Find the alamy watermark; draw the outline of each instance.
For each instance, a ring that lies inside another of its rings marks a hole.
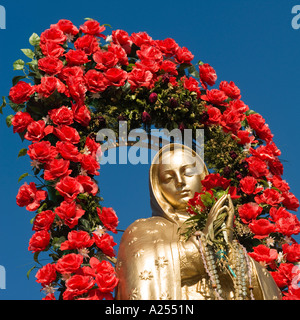
[[[6,29],[6,10],[4,6],[0,5],[0,29]]]
[[[4,267],[0,265],[0,290],[3,289],[3,290],[6,289],[6,271]]]
[[[297,30],[300,29],[300,5],[296,5],[294,6],[293,6],[292,10],[292,14],[295,15],[292,19],[291,24],[293,29]]]
[[[141,164],[151,164],[158,150],[159,151],[163,146],[166,153],[168,150],[168,145],[174,143],[183,145],[183,151],[185,158],[200,166],[202,164],[198,161],[196,161],[195,152],[203,161],[204,157],[204,129],[196,129],[193,133],[193,129],[186,129],[182,130],[178,129],[174,129],[170,131],[167,129],[151,129],[150,133],[140,128],[131,130],[129,133],[127,129],[128,127],[126,121],[119,121],[119,131],[117,135],[113,130],[107,128],[100,130],[97,134],[96,141],[101,143],[101,153],[97,155],[101,165],[108,164],[127,164],[129,163],[134,165]],[[119,153],[117,157],[116,147],[119,147]],[[162,157],[159,161],[169,161]],[[200,167],[196,169],[202,170],[204,168]],[[193,148],[194,153],[190,152]],[[128,148],[121,148],[123,147],[130,147]]]

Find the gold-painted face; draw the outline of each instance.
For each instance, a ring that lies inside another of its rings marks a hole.
[[[202,188],[201,180],[201,176],[197,169],[196,161],[190,152],[183,152],[179,149],[176,149],[172,152],[168,152],[162,156],[162,160],[159,166],[158,174],[159,176],[159,187],[163,196],[175,209],[185,209],[187,204],[188,200],[194,196],[195,192],[199,192]]]

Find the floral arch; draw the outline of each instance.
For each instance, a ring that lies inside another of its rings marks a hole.
[[[29,155],[35,180],[20,187],[16,199],[18,205],[32,212],[32,234],[28,249],[34,253],[35,265],[28,273],[37,268],[36,279],[46,293],[45,299],[113,299],[112,293],[118,282],[114,269],[115,255],[113,234],[117,232],[118,218],[114,209],[101,206],[101,196],[96,178],[99,174],[99,152],[102,146],[96,140],[97,132],[104,127],[118,132],[119,121],[127,121],[128,130],[142,127],[148,133],[151,127],[171,129],[205,129],[205,162],[211,172],[203,182],[206,191],[192,199],[193,208],[206,206],[226,192],[230,193],[235,205],[235,235],[253,258],[266,266],[283,292],[284,299],[300,299],[300,291],[297,285],[299,270],[295,265],[300,261],[300,246],[293,238],[300,230],[300,223],[296,215],[290,212],[298,210],[299,202],[291,191],[287,182],[282,179],[283,167],[279,159],[281,153],[273,140],[273,134],[262,116],[249,108],[241,99],[241,92],[234,82],[221,81],[216,88],[217,72],[207,63],[199,62],[193,66],[194,55],[186,48],[179,46],[174,39],[154,40],[145,32],[139,32],[129,35],[125,30],[113,30],[109,36],[104,35],[107,25],[100,25],[96,20],[88,19],[78,29],[70,20],[61,20],[39,35],[34,34],[28,39],[33,49],[22,49],[29,62],[19,59],[14,64],[14,69],[24,72],[14,77],[9,96],[9,105],[15,113],[7,117],[6,121],[21,138],[30,142],[30,146],[19,151],[19,156]],[[38,256],[41,252],[48,253],[53,262],[41,266]],[[4,96],[0,111],[7,104]],[[190,209],[191,216],[201,214]],[[19,180],[28,177],[26,172]]]

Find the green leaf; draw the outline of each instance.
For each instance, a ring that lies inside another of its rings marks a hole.
[[[21,50],[24,54],[26,56],[31,59],[35,58],[34,57],[34,52],[30,49],[21,49]]]
[[[27,153],[27,148],[23,148],[19,151],[18,156],[18,157],[25,156]]]
[[[61,244],[65,241],[66,241],[66,238],[63,236],[59,238],[57,237],[53,238],[52,245],[54,250],[59,249],[60,249]]]
[[[25,76],[16,76],[12,79],[12,83],[14,87],[20,80],[21,80],[27,77]]]
[[[24,68],[25,62],[21,59],[19,59],[13,63],[13,66],[14,70],[23,70]]]
[[[38,263],[39,265],[38,257],[40,253],[40,250],[39,252],[35,252],[34,257],[34,261]]]
[[[28,270],[27,275],[28,281],[29,279],[30,273],[37,267],[35,266],[32,267],[32,268]]]
[[[35,33],[33,33],[29,39],[29,43],[33,46],[35,46],[39,45],[40,41],[40,37]]]
[[[22,174],[19,178],[18,181],[19,182],[30,174],[27,173]]]
[[[3,114],[3,108],[7,105],[5,97],[4,96],[2,97],[3,101],[2,105],[0,107],[0,114]]]
[[[12,121],[13,115],[9,115],[8,117],[7,115],[6,122],[6,123],[9,128],[12,124],[11,119]]]

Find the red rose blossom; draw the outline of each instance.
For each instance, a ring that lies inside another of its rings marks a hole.
[[[16,197],[16,201],[18,206],[23,207],[25,206],[28,211],[33,211],[37,210],[40,206],[40,202],[46,199],[47,195],[47,192],[42,190],[38,190],[34,182],[31,182],[29,185],[26,183],[20,187],[20,188]]]
[[[152,78],[153,80],[153,75],[150,71],[143,69],[138,68],[134,68],[128,75],[128,82],[129,82],[131,86],[131,90],[133,91],[140,87],[144,87],[149,88],[151,84]]]
[[[63,295],[63,299],[66,300],[71,300],[78,296],[79,296],[86,293],[91,289],[92,289],[95,283],[94,277],[82,275],[77,274],[75,275],[74,275],[66,281],[66,286],[68,288],[64,291]]]
[[[68,66],[80,66],[85,64],[89,62],[91,60],[89,60],[87,55],[84,50],[74,50],[70,49],[65,55],[65,56],[67,63]]]
[[[107,230],[117,233],[116,229],[119,223],[118,218],[115,212],[112,208],[109,208],[103,207],[102,210],[99,208],[97,208],[97,212],[99,217],[103,224],[107,229]]]
[[[98,170],[100,169],[100,165],[96,158],[91,155],[87,154],[83,154],[80,161],[83,170],[84,170],[89,174],[98,176],[99,174]]]
[[[80,25],[80,29],[83,33],[95,36],[106,38],[105,36],[101,34],[106,29],[105,26],[100,26],[99,22],[95,20],[87,20],[81,27]]]
[[[39,70],[40,70],[51,76],[60,73],[60,72],[64,66],[62,61],[59,59],[55,57],[45,56],[47,57],[42,58],[38,60],[38,66]]]
[[[246,160],[249,166],[249,171],[252,176],[256,178],[260,178],[268,175],[269,171],[266,163],[260,159],[254,156],[247,158]]]
[[[34,233],[29,242],[29,245],[28,250],[34,252],[32,253],[43,251],[46,249],[49,244],[50,240],[50,234],[48,231],[44,230],[40,231],[38,231]]]
[[[94,233],[93,236],[94,237],[96,246],[105,254],[110,257],[114,257],[116,254],[114,249],[112,248],[117,244],[113,241],[113,237],[106,233],[100,236]]]
[[[49,231],[53,223],[55,218],[55,214],[54,212],[50,210],[46,210],[39,213],[36,216],[33,223],[33,227],[32,230],[36,231],[40,231],[44,230]]]
[[[57,109],[53,109],[48,112],[49,115],[54,124],[59,125],[71,125],[73,122],[73,112],[68,107],[64,106],[61,107]]]
[[[257,220],[253,220],[249,225],[250,230],[255,234],[254,238],[258,239],[262,239],[267,237],[270,233],[275,232],[276,228],[275,225],[266,219],[261,219]]]
[[[89,234],[87,232],[80,230],[81,231],[72,230],[72,231],[68,233],[68,240],[64,241],[61,245],[60,250],[69,250],[87,248],[91,247],[94,243],[94,238],[91,238]]]
[[[84,192],[84,190],[82,186],[78,181],[77,179],[69,176],[67,176],[63,178],[56,184],[55,189],[63,196],[66,201],[70,202],[74,200],[78,195],[79,194]]]
[[[86,81],[88,90],[93,93],[96,93],[105,91],[107,87],[108,87],[110,83],[103,73],[92,69],[88,71],[85,76]]]
[[[52,161],[48,163],[45,167],[44,175],[44,179],[48,181],[51,180],[53,180],[67,176],[71,174],[72,170],[69,170],[70,162],[70,161],[62,159],[53,159]]]
[[[271,206],[276,206],[284,200],[284,199],[280,193],[274,189],[271,189],[269,188],[265,190],[264,191],[259,197],[258,194],[255,198],[255,200],[258,204],[263,203],[267,204]]]
[[[80,137],[78,131],[74,128],[69,126],[63,125],[54,129],[54,133],[61,141],[65,141],[70,142],[74,144],[78,144],[80,140]]]
[[[74,45],[77,50],[82,50],[88,55],[90,55],[94,53],[98,50],[99,50],[99,44],[97,38],[96,38],[92,35],[87,34],[83,36],[78,38],[75,42]]]
[[[18,111],[13,117],[11,121],[11,122],[13,126],[13,132],[16,133],[20,133],[26,130],[29,124],[34,121],[28,112],[26,112]]]
[[[104,73],[105,77],[109,80],[109,84],[115,86],[119,87],[124,85],[126,80],[127,80],[127,72],[121,69],[117,68],[113,68],[109,69]]]
[[[80,175],[76,177],[76,178],[83,187],[84,188],[84,192],[86,192],[93,195],[94,197],[97,194],[99,189],[97,183],[88,176],[84,176]]]
[[[76,272],[81,266],[81,265],[83,262],[83,258],[81,255],[73,253],[65,255],[57,261],[56,265],[56,269],[59,273],[63,274],[72,273]]]
[[[57,151],[55,147],[50,145],[52,144],[48,141],[40,141],[29,145],[27,153],[31,159],[32,160],[37,160],[38,162],[45,163],[54,159],[57,155]]]
[[[257,218],[262,212],[263,208],[258,205],[258,204],[251,202],[250,203],[246,203],[242,205],[238,208],[239,215],[243,223],[248,224],[253,220]]]
[[[210,174],[206,176],[204,180],[202,180],[202,184],[205,189],[208,190],[219,187],[225,190],[229,187],[231,180],[229,180],[223,177],[218,173],[214,174]]]
[[[105,71],[108,69],[115,67],[119,61],[118,57],[117,56],[114,52],[102,50],[100,50],[93,54],[93,60],[97,63],[95,67],[95,68],[101,70],[101,71]]]
[[[217,79],[216,71],[208,64],[202,64],[198,66],[200,67],[199,68],[200,80],[202,85],[205,90],[207,89],[207,85],[212,86],[214,85]]]
[[[67,201],[63,201],[60,205],[60,206],[55,209],[55,213],[59,216],[60,219],[62,219],[65,225],[72,229],[73,228],[78,224],[78,220],[85,214],[85,211],[78,205],[73,201],[71,202]]]
[[[85,104],[72,104],[72,109],[74,120],[82,125],[82,126],[87,127],[89,124],[91,120],[91,113],[87,106],[83,105]]]
[[[278,255],[277,251],[275,249],[271,249],[267,247],[264,245],[259,245],[256,247],[254,247],[254,252],[250,252],[249,255],[250,256],[255,260],[259,262],[263,262],[267,264],[269,264],[275,260],[277,259]]]
[[[226,101],[228,98],[224,92],[220,90],[216,89],[211,89],[213,90],[208,90],[206,91],[206,95],[203,95],[202,94],[201,99],[213,104],[220,106],[225,106],[227,105]]]
[[[230,81],[229,83],[226,81],[222,81],[219,86],[219,89],[223,91],[226,95],[232,99],[240,99],[241,97],[240,93],[240,89],[237,87],[233,81]]]
[[[58,141],[56,145],[56,149],[59,154],[66,160],[69,160],[75,162],[79,162],[81,157],[81,155],[79,152],[77,147],[73,145],[73,143],[66,141]]]
[[[23,81],[19,81],[16,85],[11,88],[9,93],[9,97],[12,102],[18,104],[22,104],[26,102],[31,98],[29,97],[35,93],[35,86],[33,86],[30,84]]]
[[[36,282],[40,283],[43,287],[49,285],[56,280],[57,275],[56,272],[56,268],[54,264],[48,263],[40,269],[37,272],[35,277],[37,278]]]

